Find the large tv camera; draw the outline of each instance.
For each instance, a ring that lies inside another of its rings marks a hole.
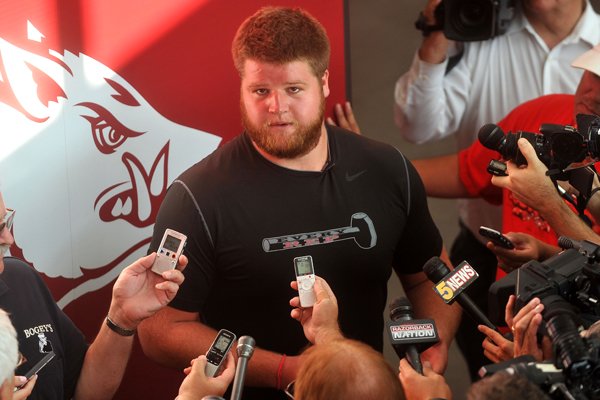
[[[504,160],[512,160],[518,165],[526,165],[526,160],[520,151],[517,143],[520,138],[524,138],[532,144],[537,156],[549,169],[547,174],[556,184],[557,180],[568,181],[577,192],[576,198],[566,193],[557,185],[557,189],[566,200],[572,203],[584,221],[589,222],[583,213],[592,194],[592,189],[595,173],[591,168],[583,168],[600,159],[600,116],[585,114],[578,114],[576,118],[579,130],[567,125],[543,124],[539,134],[523,131],[504,133],[501,128],[493,124],[485,124],[478,133],[479,140],[483,146],[500,153]],[[496,160],[491,160],[487,171],[495,175],[506,175],[506,166],[503,162]]]
[[[600,337],[592,335],[586,338],[581,337],[577,327],[569,315],[563,314],[554,317],[546,323],[546,328],[552,341],[555,354],[554,360],[542,362],[536,362],[532,356],[527,355],[503,362],[482,367],[479,373],[483,378],[499,372],[503,372],[524,377],[530,382],[536,385],[554,399],[562,399],[591,400],[600,399]]]
[[[539,298],[544,306],[542,315],[547,333],[552,340],[555,357],[552,363],[559,371],[549,369],[542,363],[513,361],[510,366],[512,372],[517,371],[558,398],[591,399],[600,399],[600,338],[583,339],[579,333],[579,326],[587,327],[600,318],[600,246],[587,241],[575,241],[565,237],[561,237],[558,244],[565,250],[542,263],[533,260],[491,285],[489,295],[491,320],[499,323],[509,295],[514,293],[517,297],[515,313],[535,297]]]
[[[436,24],[432,26],[426,24],[423,14],[421,14],[415,25],[426,34],[431,31],[442,30],[448,39],[459,41],[483,41],[505,33],[514,17],[514,0],[443,0],[434,11]]]
[[[509,132],[505,135],[501,128],[493,124],[485,124],[478,133],[479,140],[483,146],[500,153],[505,160],[512,160],[518,165],[523,165],[527,163],[517,144],[518,139],[525,138],[531,143],[539,159],[550,169],[563,170],[573,163],[581,162],[588,156],[596,160],[600,159],[600,116],[585,114],[578,114],[576,118],[579,130],[567,125],[543,124],[540,129],[540,134],[525,131]]]

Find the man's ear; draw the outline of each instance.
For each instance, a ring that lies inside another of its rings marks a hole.
[[[326,98],[329,96],[330,92],[329,86],[328,83],[329,71],[327,70],[326,69],[321,79],[321,82],[323,90],[324,97]]]

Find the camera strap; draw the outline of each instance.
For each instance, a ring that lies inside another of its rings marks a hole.
[[[425,37],[429,36],[432,32],[437,31],[439,31],[443,29],[443,24],[439,22],[433,25],[428,25],[427,22],[425,15],[421,11],[417,20],[415,24],[416,29],[421,31],[424,37]]]

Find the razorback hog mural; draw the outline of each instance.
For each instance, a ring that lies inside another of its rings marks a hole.
[[[220,142],[220,137],[175,123],[161,115],[138,91],[116,72],[86,54],[48,49],[48,54],[36,54],[0,38],[1,73],[3,90],[0,99],[0,120],[10,122],[11,128],[4,127],[3,144],[0,149],[0,171],[8,171],[2,177],[2,189],[9,205],[12,199],[18,199],[18,216],[14,228],[15,241],[24,259],[49,278],[67,278],[71,284],[63,284],[57,300],[62,308],[83,294],[102,287],[116,278],[123,266],[145,253],[153,222],[169,183],[184,170],[214,150]],[[42,34],[29,24],[30,41]],[[16,165],[21,165],[22,169],[14,170]]]

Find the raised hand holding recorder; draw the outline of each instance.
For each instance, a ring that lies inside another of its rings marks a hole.
[[[300,299],[298,295],[290,300],[290,304],[293,308],[291,312],[291,316],[302,324],[305,336],[312,344],[317,344],[340,338],[343,338],[338,323],[338,307],[337,300],[333,292],[327,283],[323,278],[316,276],[314,286],[315,298],[315,302],[311,308],[305,308],[300,306]],[[294,290],[298,290],[298,281],[292,281],[291,286]]]
[[[179,390],[179,394],[176,400],[201,400],[204,396],[215,395],[222,396],[225,392],[232,381],[235,373],[235,361],[231,352],[227,352],[226,361],[221,374],[215,377],[210,377],[205,374],[205,370],[208,363],[206,356],[202,355],[191,361],[191,366],[183,370],[187,375],[180,386]]]

